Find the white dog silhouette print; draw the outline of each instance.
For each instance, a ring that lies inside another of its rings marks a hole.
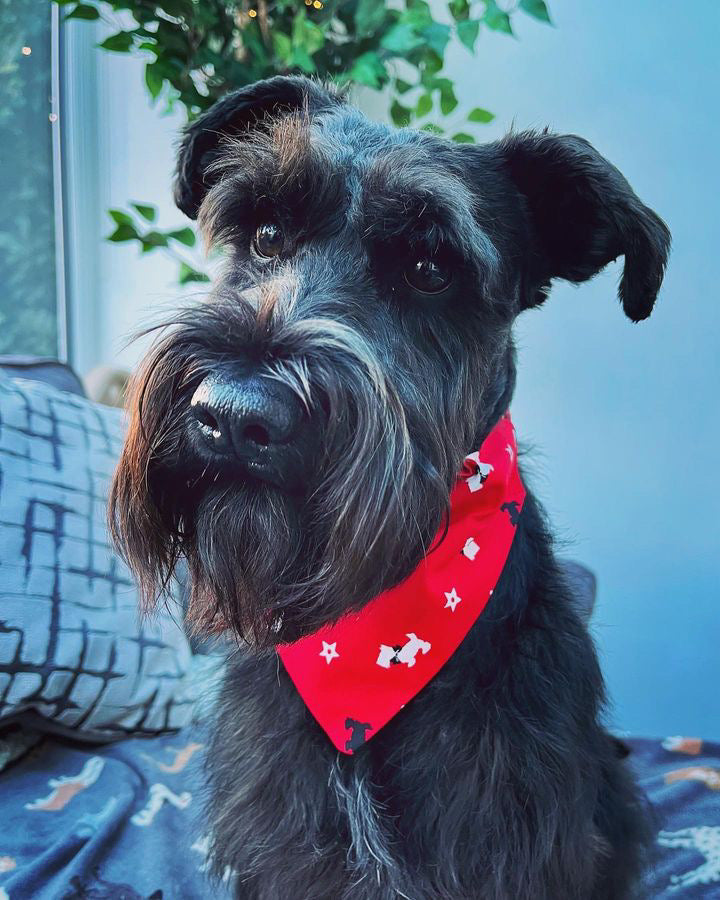
[[[714,826],[700,826],[685,828],[674,832],[666,831],[659,831],[658,842],[661,846],[671,848],[681,848],[694,850],[705,857],[705,862],[695,869],[680,875],[671,875],[671,884],[668,890],[677,891],[698,885],[720,884],[720,827]]]
[[[482,489],[484,483],[489,475],[494,469],[492,465],[481,461],[479,457],[479,452],[476,451],[465,458],[471,461],[475,467],[475,473],[467,479],[467,483],[469,490],[473,493]]]
[[[185,791],[178,795],[162,783],[156,783],[150,786],[148,803],[143,808],[131,817],[131,821],[134,825],[144,827],[151,825],[156,816],[166,801],[170,803],[178,809],[186,809],[192,800],[191,793]]]
[[[413,632],[406,635],[408,642],[401,647],[393,647],[385,645],[380,645],[380,650],[376,665],[389,669],[391,665],[400,664],[404,664],[410,667],[414,666],[416,661],[415,657],[420,651],[424,656],[431,648],[431,644],[418,638]]]
[[[466,540],[461,552],[467,558],[473,562],[480,548],[475,539],[471,537]]]

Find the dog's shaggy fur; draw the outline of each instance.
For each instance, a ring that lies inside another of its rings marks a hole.
[[[446,516],[449,494],[464,456],[478,447],[510,403],[515,377],[512,322],[522,310],[542,303],[553,278],[584,282],[620,254],[626,258],[619,293],[625,313],[636,322],[650,314],[663,276],[670,236],[662,221],[639,201],[621,174],[580,137],[525,132],[485,146],[455,145],[432,135],[374,125],[330,90],[300,78],[275,78],[229,95],[187,129],[180,150],[176,195],[179,207],[198,220],[210,243],[227,248],[225,270],[208,301],[178,315],[137,376],[131,400],[132,423],[112,491],[114,533],[151,601],[158,596],[182,556],[188,561],[191,585],[190,614],[199,625],[243,637],[251,648],[234,655],[224,689],[210,756],[212,851],[215,871],[235,870],[238,898],[318,900],[464,900],[619,900],[630,895],[640,868],[646,832],[641,799],[602,724],[603,684],[594,649],[553,555],[552,541],[537,502],[528,494],[508,561],[489,606],[440,675],[352,758],[338,754],[306,709],[271,647],[309,633],[400,582],[416,567]],[[197,441],[189,400],[207,376],[240,377],[250,371],[290,392],[304,412],[293,446],[277,464],[275,484],[251,478],[241,465],[218,459]],[[403,276],[420,259],[433,259],[453,280],[438,294],[419,293]],[[257,228],[279,222],[285,236],[281,254],[268,261],[252,249]]]

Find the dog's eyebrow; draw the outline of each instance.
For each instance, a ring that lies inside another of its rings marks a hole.
[[[448,244],[468,261],[480,266],[490,274],[498,268],[499,257],[495,246],[474,215],[476,199],[465,183],[456,174],[425,158],[419,165],[412,166],[412,157],[420,154],[407,154],[407,147],[393,149],[378,157],[368,170],[364,179],[361,209],[361,226],[363,235],[369,240],[386,240],[389,235],[400,238],[407,238],[409,243],[423,242],[433,251],[442,243]]]
[[[342,175],[319,144],[313,141],[309,122],[306,116],[298,113],[285,116],[251,132],[225,141],[221,155],[211,166],[212,173],[220,176],[203,202],[198,220],[209,244],[229,243],[254,221],[258,208],[264,205],[280,205],[306,234],[340,227],[347,205]]]

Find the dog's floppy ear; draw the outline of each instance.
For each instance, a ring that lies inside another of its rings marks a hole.
[[[310,113],[341,103],[341,97],[311,80],[295,76],[277,76],[253,84],[226,95],[185,129],[179,149],[174,191],[175,203],[189,218],[196,219],[202,199],[213,184],[208,169],[217,156],[223,138],[237,135],[261,122],[264,118],[273,114],[305,109]]]
[[[622,174],[582,138],[572,135],[557,135],[545,132],[525,132],[510,135],[498,144],[504,167],[526,200],[531,223],[534,247],[530,276],[531,285],[523,302],[525,307],[537,305],[544,300],[552,277],[577,282],[588,280],[619,255],[624,255],[624,268],[618,292],[626,315],[635,323],[650,315],[662,281],[670,245],[670,233],[664,222],[639,200]]]

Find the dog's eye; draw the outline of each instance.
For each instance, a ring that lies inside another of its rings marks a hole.
[[[276,257],[282,252],[284,245],[284,234],[280,226],[272,222],[268,222],[258,226],[254,240],[254,246],[256,251],[260,256],[268,258]]]
[[[452,272],[435,260],[430,258],[424,258],[416,261],[405,269],[404,277],[409,286],[419,292],[429,294],[436,294],[445,290],[452,280]]]

